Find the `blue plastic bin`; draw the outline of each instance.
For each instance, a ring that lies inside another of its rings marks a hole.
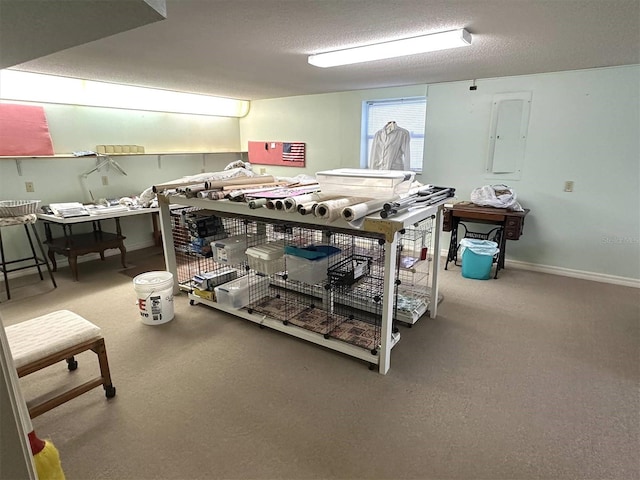
[[[462,259],[462,276],[466,278],[485,280],[490,278],[491,274],[491,269],[494,257],[499,251],[497,243],[492,241],[487,240],[467,239],[461,239]]]

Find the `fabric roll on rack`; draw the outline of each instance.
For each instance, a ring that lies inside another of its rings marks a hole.
[[[313,213],[318,203],[315,201],[310,201],[308,202],[302,203],[298,205],[297,210],[299,214],[304,215],[308,215]]]
[[[322,201],[333,199],[338,197],[338,195],[319,192],[315,192],[311,193],[305,194],[291,197],[284,198],[284,210],[287,212],[294,212],[298,211],[298,205],[305,204],[311,202],[318,203]]]
[[[320,202],[315,209],[314,214],[315,216],[326,220],[333,221],[341,217],[342,210],[346,207],[372,200],[371,198],[357,197],[345,197],[341,198],[337,198]]]
[[[259,198],[249,201],[249,206],[251,209],[255,209],[260,208],[267,205],[267,198]]]
[[[349,222],[354,222],[366,216],[379,211],[383,209],[385,203],[394,201],[400,197],[396,197],[384,199],[375,199],[345,207],[342,209],[341,214],[342,218]]]
[[[239,177],[231,178],[223,180],[210,180],[205,182],[205,186],[207,190],[218,189],[222,189],[229,186],[234,185],[252,185],[274,183],[277,181],[273,176],[269,175],[259,175],[261,176],[243,177]]]

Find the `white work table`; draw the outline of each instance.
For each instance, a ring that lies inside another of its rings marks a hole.
[[[431,300],[427,314],[432,318],[437,315],[438,283],[438,273],[440,266],[439,246],[444,200],[429,206],[410,209],[400,214],[384,219],[377,213],[367,216],[359,227],[355,227],[341,219],[331,222],[313,216],[264,208],[250,209],[246,203],[198,198],[187,198],[181,195],[166,195],[158,194],[164,251],[167,270],[172,272],[177,280],[176,248],[172,232],[172,222],[169,204],[177,204],[204,209],[217,216],[269,224],[290,224],[310,229],[342,233],[377,240],[384,252],[384,284],[380,291],[382,299],[380,344],[372,351],[294,326],[280,319],[276,319],[245,309],[231,309],[215,302],[191,296],[192,304],[201,303],[314,343],[368,361],[371,367],[376,366],[380,374],[386,374],[390,367],[390,351],[400,339],[400,334],[392,331],[396,290],[397,252],[404,229],[410,229],[423,220],[431,218],[434,226],[430,283]],[[176,281],[174,285],[177,294],[179,287]]]
[[[160,208],[141,208],[117,211],[117,210],[83,216],[65,218],[50,214],[39,213],[37,218],[44,222],[46,240],[44,241],[48,247],[48,256],[52,263],[54,272],[57,268],[55,254],[61,254],[68,258],[74,280],[78,281],[77,257],[90,253],[98,253],[104,261],[104,251],[108,249],[120,249],[122,266],[126,269],[126,249],[123,242],[126,237],[122,235],[119,218],[148,214],[153,214],[153,227],[155,244],[160,245],[161,233],[158,227],[157,218]],[[86,233],[73,233],[72,226],[92,222],[92,232]],[[103,231],[101,221],[115,220],[116,233]],[[59,237],[54,237],[51,227],[52,223],[61,226],[63,235]]]

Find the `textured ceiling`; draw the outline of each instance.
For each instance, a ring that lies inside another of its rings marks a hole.
[[[371,88],[475,79],[640,63],[640,0],[242,0],[167,0],[167,19],[49,55],[14,67],[21,70],[108,81],[251,100]],[[463,27],[474,35],[471,47],[362,64],[324,69],[308,65],[308,54]]]

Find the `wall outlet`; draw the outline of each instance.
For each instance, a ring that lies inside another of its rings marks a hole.
[[[102,176],[102,185],[105,186],[109,185],[109,180],[108,176]]]
[[[34,192],[34,186],[33,182],[25,182],[26,193],[27,192]]]
[[[574,185],[574,181],[565,181],[564,187],[564,191],[567,192],[573,192]]]

